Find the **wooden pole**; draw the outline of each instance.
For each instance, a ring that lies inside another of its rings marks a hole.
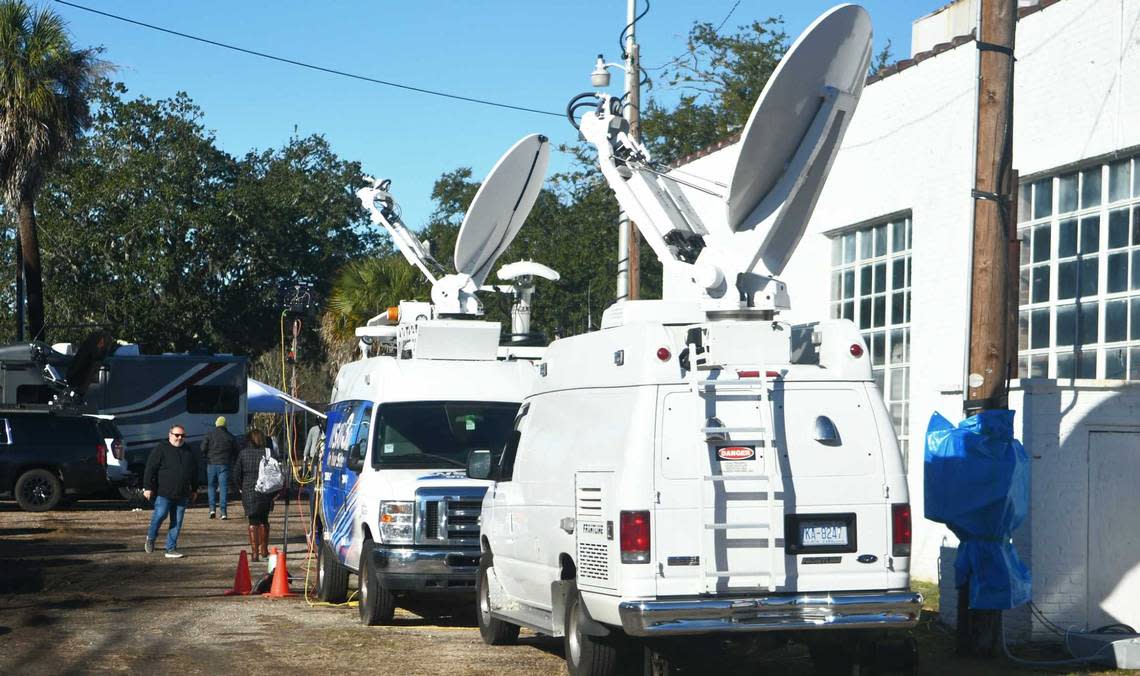
[[[633,80],[629,90],[628,106],[628,117],[630,128],[630,135],[634,141],[640,141],[639,119],[640,103],[640,69],[639,46],[633,38],[635,27],[630,30],[632,44],[629,50],[629,65]],[[627,222],[628,231],[628,272],[629,276],[628,295],[629,300],[640,299],[640,235],[635,223],[630,218]]]
[[[1016,189],[1012,179],[1012,124],[1013,50],[1017,7],[1015,0],[982,0],[978,32],[977,153],[975,164],[973,242],[970,299],[969,352],[964,409],[968,414],[984,410],[1006,408],[1008,401],[1006,382],[1012,373],[1009,336],[1010,314],[1016,310],[1016,286],[1010,284],[1010,240],[1016,238],[1015,224],[1010,220]]]

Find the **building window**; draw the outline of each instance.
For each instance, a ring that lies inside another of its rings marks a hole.
[[[831,317],[851,319],[860,330],[868,349],[875,381],[889,409],[906,467],[908,452],[910,325],[911,289],[911,218],[906,216],[843,232],[832,238]]]
[[[1019,190],[1018,227],[1021,241],[1019,305],[1019,377],[1140,380],[1140,156],[1093,165],[1071,172],[1049,176],[1022,183]]]

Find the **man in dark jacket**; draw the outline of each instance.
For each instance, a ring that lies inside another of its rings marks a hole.
[[[182,524],[185,510],[189,503],[196,499],[198,462],[195,452],[184,444],[186,430],[180,424],[170,427],[167,440],[157,443],[148,457],[143,477],[144,497],[149,500],[154,497],[155,505],[144,548],[147,553],[153,552],[159,527],[169,514],[171,518],[165,547],[165,557],[170,558],[180,558],[184,556],[176,550],[177,540]]]
[[[207,463],[207,491],[209,506],[209,518],[213,520],[216,516],[216,505],[220,505],[221,519],[227,520],[227,498],[230,469],[238,451],[237,442],[227,429],[225,416],[218,416],[215,422],[215,428],[209,432],[200,447]],[[215,499],[215,486],[217,490],[217,499]]]

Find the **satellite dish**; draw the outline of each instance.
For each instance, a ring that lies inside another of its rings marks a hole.
[[[518,261],[502,266],[499,270],[496,276],[505,281],[511,281],[523,276],[539,277],[552,281],[556,281],[560,280],[560,274],[547,266],[533,261]]]
[[[738,231],[756,223],[748,217],[777,185],[799,150],[830,89],[858,98],[864,83],[871,54],[871,23],[869,15],[861,6],[846,4],[831,9],[811,24],[789,49],[768,81],[748,119],[739,144],[740,151],[726,197],[727,223],[731,231]],[[822,160],[827,167],[838,148],[836,142],[827,157],[814,157],[808,169],[814,168]]]
[[[458,273],[469,275],[477,287],[483,283],[495,262],[507,248],[520,229],[534,204],[544,181],[549,158],[549,139],[543,135],[533,134],[520,140],[500,158],[480,187],[467,212],[459,232],[455,250],[454,261]]]

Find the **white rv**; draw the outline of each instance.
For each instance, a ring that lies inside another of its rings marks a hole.
[[[921,596],[909,590],[910,510],[899,448],[858,330],[846,319],[791,325],[778,317],[789,305],[789,292],[777,277],[802,234],[862,87],[871,51],[870,21],[864,9],[845,4],[821,16],[792,46],[757,102],[741,139],[739,164],[727,181],[677,174],[653,164],[646,149],[629,137],[619,99],[602,94],[578,96],[569,111],[588,106],[578,128],[596,148],[602,173],[673,279],[665,300],[621,302],[607,309],[600,331],[554,342],[540,366],[539,383],[521,407],[509,442],[496,465],[488,453],[473,454],[468,476],[495,481],[484,498],[477,589],[481,635],[490,644],[513,642],[522,626],[563,639],[570,674],[610,674],[630,655],[650,672],[666,671],[671,660],[699,653],[706,667],[728,645],[749,649],[796,640],[808,643],[820,671],[847,671],[871,655],[888,653],[905,669],[913,669],[913,641],[888,642],[888,630],[909,630],[919,618]]]
[[[522,139],[499,161],[478,192],[460,230],[455,253],[456,274],[439,275],[438,265],[405,227],[384,181],[357,192],[376,223],[385,227],[407,259],[432,282],[432,303],[405,301],[357,330],[364,357],[341,368],[333,388],[320,470],[319,511],[318,598],[329,601],[345,600],[349,572],[359,575],[359,606],[362,623],[370,625],[390,622],[399,597],[416,593],[474,597],[474,578],[479,556],[478,517],[487,482],[468,479],[463,472],[472,451],[502,449],[522,399],[532,387],[537,372],[532,359],[543,353],[539,347],[509,344],[500,347],[500,323],[479,320],[482,310],[477,295],[489,271],[517,233],[538,196],[550,153],[548,139],[534,134]],[[511,338],[528,330],[529,301],[535,275],[555,279],[558,275],[544,266],[526,262],[501,269],[499,277],[513,280],[517,303]]]

